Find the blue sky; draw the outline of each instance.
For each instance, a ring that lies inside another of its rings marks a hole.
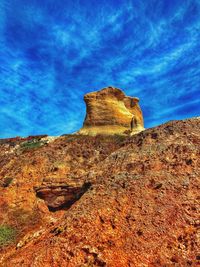
[[[91,91],[95,91],[110,85],[123,89],[126,94],[139,97],[144,116],[146,128],[158,125],[169,120],[186,118],[200,115],[200,0],[192,0],[94,0],[0,0],[0,138],[41,134],[58,135],[75,131],[81,127],[85,116],[85,105],[83,101],[84,94]]]

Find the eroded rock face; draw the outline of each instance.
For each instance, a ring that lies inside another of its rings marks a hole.
[[[142,112],[139,105],[139,98],[126,96],[120,89],[112,87],[108,87],[99,91],[86,94],[84,98],[86,105],[86,117],[82,129],[77,133],[86,135],[109,134],[119,134],[138,133],[144,129],[144,124],[143,119]]]
[[[85,183],[83,184],[78,186],[74,185],[75,186],[64,184],[49,184],[37,187],[35,187],[36,196],[44,200],[50,211],[55,211],[63,209],[67,209],[77,200],[88,190],[91,185],[90,183]]]

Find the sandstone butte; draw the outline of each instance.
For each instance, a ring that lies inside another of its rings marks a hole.
[[[199,215],[200,203],[199,187],[200,171],[200,117],[179,121],[172,121],[156,127],[142,131],[134,135],[65,135],[58,137],[41,136],[19,137],[0,140],[0,267],[55,267],[98,266],[119,267],[124,266],[143,267],[200,266],[200,219]],[[91,121],[89,116],[86,124]]]
[[[144,125],[142,112],[139,105],[139,98],[135,97],[130,97],[125,95],[122,90],[112,87],[108,87],[99,91],[86,94],[84,98],[86,105],[86,117],[82,129],[80,129],[78,133],[83,135],[87,135],[108,134],[106,135],[115,134],[128,134],[126,133],[134,134],[144,130]]]

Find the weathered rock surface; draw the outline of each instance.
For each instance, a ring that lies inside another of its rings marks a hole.
[[[84,98],[86,105],[86,117],[83,126],[83,128],[79,130],[79,134],[91,135],[104,134],[121,134],[130,133],[134,134],[144,130],[144,126],[142,112],[139,105],[139,98],[126,96],[120,89],[112,87],[108,87],[99,91],[86,94]]]
[[[34,140],[30,139],[28,144],[22,139],[3,141],[0,146],[0,180],[11,177],[12,181],[8,186],[0,185],[0,224],[9,225],[17,229],[16,242],[0,248],[0,266],[7,267],[22,267],[35,266],[39,267],[76,266],[98,266],[119,267],[124,266],[143,267],[200,266],[200,222],[199,218],[200,200],[200,118],[195,118],[181,121],[173,121],[129,137],[123,136],[91,136],[71,135],[58,138],[42,145]],[[36,196],[34,188],[42,188],[49,186],[69,185],[78,188],[89,181],[92,185],[69,208],[52,212],[47,207],[48,203]]]
[[[37,187],[35,187],[36,196],[44,200],[50,211],[56,211],[62,209],[67,209],[76,201],[89,189],[90,185],[90,183],[85,183],[81,185],[78,186],[77,183],[75,186],[66,184],[57,184],[51,183],[49,184],[44,185]]]

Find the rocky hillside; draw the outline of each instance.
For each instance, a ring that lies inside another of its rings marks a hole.
[[[53,138],[46,136],[40,136],[25,138],[5,139],[0,142],[0,266],[21,266],[53,267],[62,266],[108,266],[112,267],[129,266],[137,267],[200,266],[200,220],[199,216],[200,202],[200,118],[194,118],[181,121],[173,121],[129,137],[118,135],[107,136],[99,135],[95,136],[69,135]]]

